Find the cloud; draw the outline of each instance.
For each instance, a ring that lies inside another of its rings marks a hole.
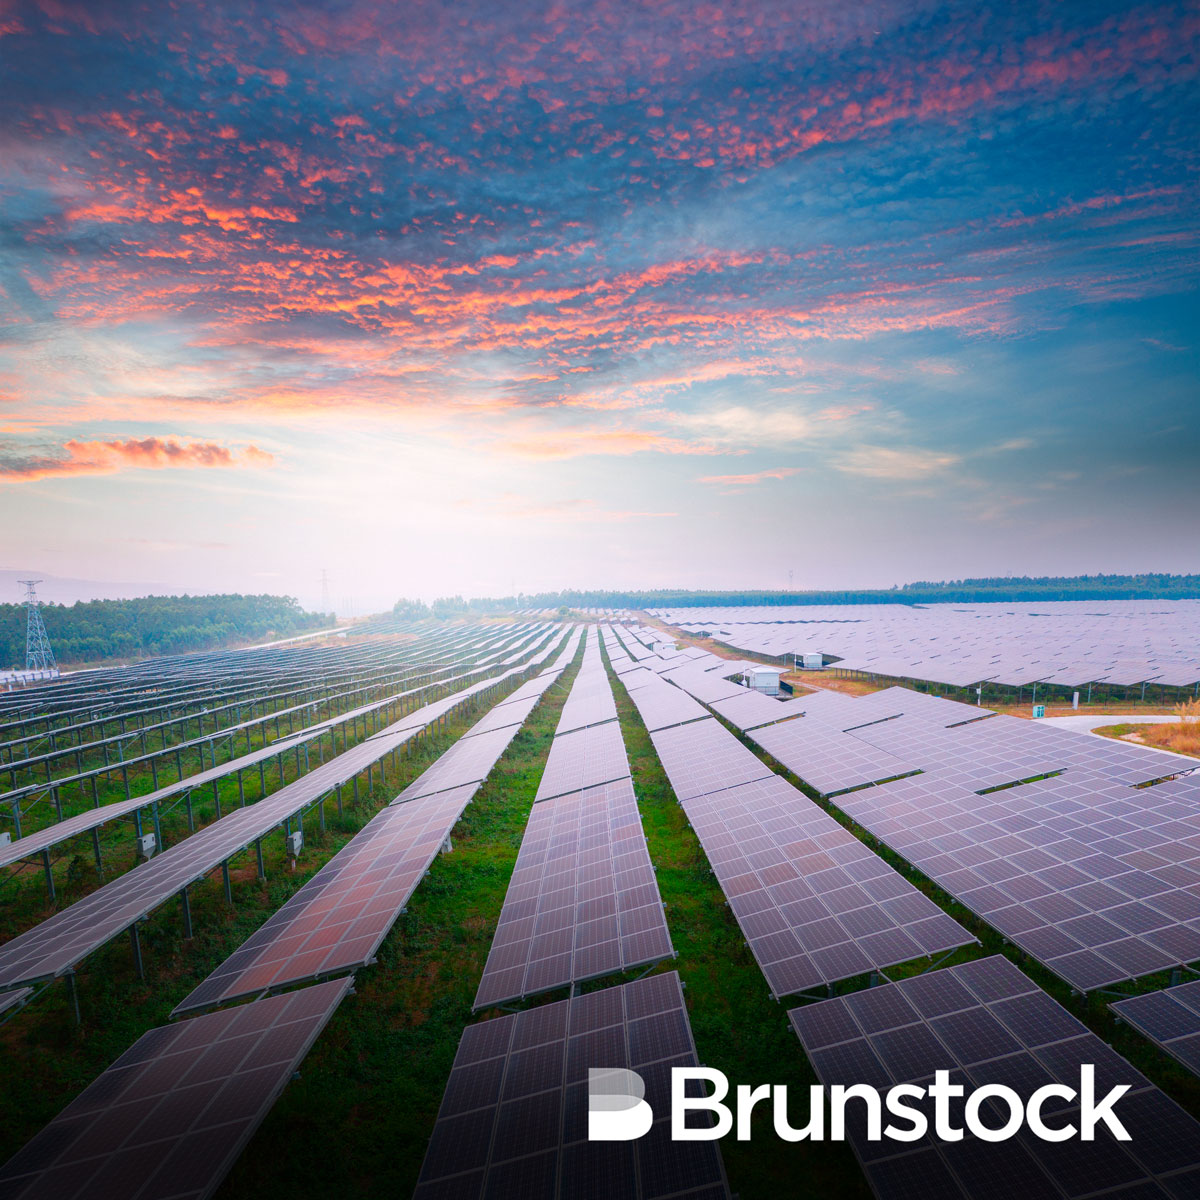
[[[122,441],[88,441],[71,439],[63,443],[60,454],[38,455],[22,454],[11,448],[0,454],[0,479],[12,482],[30,482],[52,477],[107,474],[134,469],[267,467],[274,464],[274,456],[254,445],[237,450],[212,442],[181,442],[174,438],[147,437]]]
[[[901,481],[916,480],[941,473],[956,465],[961,460],[958,455],[915,447],[887,447],[871,445],[860,445],[849,449],[834,458],[833,465],[844,473],[872,478]]]
[[[780,480],[799,473],[799,467],[779,467],[743,474],[713,475],[699,477],[699,482],[737,488],[754,485],[769,480]]]
[[[752,408],[741,404],[698,412],[673,414],[673,422],[721,445],[731,447],[767,447],[802,443],[811,436],[813,427],[807,415],[790,408]]]

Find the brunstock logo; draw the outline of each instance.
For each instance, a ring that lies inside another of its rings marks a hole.
[[[940,1141],[961,1141],[965,1132],[983,1141],[1002,1142],[1026,1128],[1044,1142],[1093,1141],[1100,1125],[1119,1141],[1132,1140],[1114,1110],[1129,1085],[1118,1085],[1097,1099],[1094,1065],[1083,1064],[1078,1089],[1057,1082],[1037,1088],[1026,1100],[1006,1085],[986,1084],[968,1091],[960,1084],[950,1082],[950,1071],[937,1070],[931,1085],[899,1084],[885,1090],[864,1084],[810,1087],[808,1121],[798,1129],[789,1123],[787,1085],[736,1086],[732,1106],[725,1102],[730,1089],[724,1072],[702,1067],[676,1067],[671,1070],[670,1121],[673,1141],[716,1140],[736,1129],[737,1140],[750,1140],[752,1111],[757,1104],[770,1102],[775,1134],[785,1141],[845,1140],[848,1114],[854,1116],[853,1104],[860,1104],[868,1140],[920,1141],[932,1131]],[[630,1141],[646,1135],[656,1116],[645,1097],[645,1083],[637,1072],[623,1068],[590,1068],[587,1106],[589,1141]],[[1043,1116],[1043,1107],[1052,1099],[1074,1107],[1069,1120],[1060,1113],[1052,1125]],[[689,1094],[688,1084],[694,1081],[712,1086],[706,1095]],[[704,1125],[688,1124],[689,1113],[706,1114]],[[983,1107],[991,1101],[988,1124],[983,1119]]]

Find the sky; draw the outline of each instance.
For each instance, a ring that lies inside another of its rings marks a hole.
[[[1200,570],[1200,183],[1200,3],[891,0],[480,2],[0,0],[0,562],[14,570],[165,590],[285,592],[319,608],[323,569],[340,612],[371,611],[403,596],[494,595],[573,587],[841,588],[982,575]]]

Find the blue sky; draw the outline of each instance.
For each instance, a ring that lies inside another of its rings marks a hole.
[[[785,586],[859,586],[977,574],[1200,569],[1197,251],[1200,7],[1195,3],[809,3],[163,4],[0,1],[0,204],[0,509],[8,563],[75,578],[152,580],[173,588],[287,591],[315,604],[322,566],[361,611],[401,594],[491,593],[571,586]]]

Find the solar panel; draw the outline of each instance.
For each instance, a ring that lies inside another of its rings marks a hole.
[[[1116,1015],[1175,1058],[1194,1074],[1200,1075],[1200,980],[1194,980],[1171,987],[1114,1003],[1109,1006]]]
[[[539,801],[627,777],[630,771],[620,728],[616,721],[602,725],[590,727],[555,736],[536,796]]]
[[[781,701],[747,689],[741,689],[743,694],[713,701],[711,705],[714,711],[735,727],[743,731],[775,723],[801,714],[805,705],[802,698]]]
[[[125,1200],[135,1194],[148,1200],[208,1197],[216,1189],[349,989],[352,980],[342,979],[148,1031],[0,1170],[0,1193],[10,1200]]]
[[[651,733],[651,739],[669,777],[677,798],[682,801],[769,776],[773,774],[753,753],[744,747],[712,717],[703,720]]]
[[[534,804],[473,1008],[478,1009],[674,956],[631,780],[627,779]]]
[[[649,732],[707,717],[708,713],[702,705],[679,689],[648,673],[644,685],[630,690],[630,696]]]
[[[485,779],[513,739],[518,726],[510,725],[456,741],[426,770],[400,793],[399,800],[405,801],[468,784],[478,783]]]
[[[471,784],[383,809],[363,829],[254,934],[172,1011],[175,1016],[284,986],[364,966],[370,962],[479,786]]]
[[[905,775],[919,769],[920,764],[910,756],[901,757],[874,747],[858,738],[805,718],[754,729],[747,735],[758,745],[822,795],[829,796],[867,784]]]
[[[968,1090],[990,1084],[1005,1084],[1026,1100],[1038,1087],[1057,1082],[1078,1090],[1081,1064],[1094,1064],[1098,1096],[1119,1083],[1131,1087],[1114,1110],[1133,1138],[1119,1143],[1100,1125],[1095,1141],[1049,1142],[1027,1137],[992,1143],[968,1135],[961,1141],[942,1141],[932,1131],[920,1144],[865,1139],[865,1105],[847,1106],[847,1135],[879,1200],[899,1200],[931,1194],[965,1200],[990,1196],[1075,1197],[1095,1194],[1165,1198],[1193,1195],[1200,1168],[1200,1125],[1002,956],[994,956],[793,1010],[788,1014],[822,1085],[866,1084],[884,1091],[895,1083],[929,1083],[935,1070],[945,1070]],[[1050,1125],[1066,1124],[1071,1112],[1060,1103],[1057,1110],[1044,1109]],[[962,1101],[950,1101],[951,1123],[962,1128]],[[981,1114],[990,1127],[1001,1125],[1000,1110]],[[1116,1192],[1118,1185],[1142,1190]]]
[[[666,1196],[689,1200],[729,1200],[720,1152],[715,1142],[673,1142],[670,1137],[670,1068],[698,1065],[678,975],[670,972],[468,1026],[461,1040],[419,1178],[414,1200],[469,1200],[514,1195],[530,1200],[647,1200]],[[658,1118],[647,1135],[635,1142],[588,1142],[588,1070],[592,1068],[633,1069],[645,1080],[645,1098]]]

